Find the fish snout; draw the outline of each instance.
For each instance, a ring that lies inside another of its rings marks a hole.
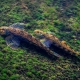
[[[41,34],[44,33],[40,30],[34,30],[34,33],[37,34]]]
[[[6,33],[6,27],[0,27],[0,35],[5,35]]]

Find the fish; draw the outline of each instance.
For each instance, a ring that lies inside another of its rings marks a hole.
[[[54,45],[60,49],[65,51],[66,52],[71,54],[72,55],[80,56],[80,54],[77,52],[76,52],[72,49],[71,48],[66,42],[67,41],[60,41],[60,39],[55,36],[55,35],[47,33],[48,32],[43,32],[42,30],[36,29],[35,31],[34,29],[34,33],[37,35],[40,35],[41,33],[42,37],[43,35],[45,39],[42,43],[47,46],[49,47],[53,44]]]
[[[27,41],[31,43],[44,50],[49,54],[47,55],[54,56],[59,58],[62,56],[58,55],[57,55],[51,50],[47,47],[42,44],[37,38],[33,36],[29,33],[25,31],[24,26],[26,24],[22,23],[15,23],[9,26],[1,26],[0,29],[0,35],[4,35],[8,36],[5,38],[6,42],[6,43],[9,47],[13,49],[17,49],[19,47],[21,39],[25,41]],[[27,45],[27,44],[26,43],[26,45]]]

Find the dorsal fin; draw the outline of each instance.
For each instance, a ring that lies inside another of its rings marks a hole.
[[[24,30],[24,28],[25,24],[23,23],[15,23],[11,25],[8,27],[18,28]]]
[[[11,35],[7,37],[6,36],[6,41],[7,45],[11,48],[14,49],[18,48],[18,47],[20,44],[20,42],[18,38],[12,35]]]

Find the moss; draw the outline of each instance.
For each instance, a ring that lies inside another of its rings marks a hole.
[[[32,77],[32,72],[26,72],[27,76]]]
[[[25,30],[33,35],[34,35],[34,32],[32,32],[36,29],[39,29],[44,31],[47,32],[49,31],[55,33],[56,36],[62,40],[66,41],[74,50],[80,52],[80,45],[79,36],[80,29],[79,25],[80,19],[80,4],[79,0],[63,0],[65,1],[59,0],[54,1],[52,0],[21,0],[1,0],[0,3],[0,26],[8,26],[14,23],[18,22],[22,22],[26,24],[25,29]],[[65,57],[63,58],[58,60],[51,59],[46,56],[46,54],[44,55],[40,52],[37,51],[33,45],[33,48],[33,49],[29,47],[32,47],[32,45],[30,46],[27,45],[26,49],[25,47],[21,45],[21,48],[17,49],[18,50],[13,50],[8,46],[6,44],[5,37],[4,39],[1,35],[0,38],[0,80],[39,80],[68,80],[78,80],[80,75],[79,73],[80,61],[79,61],[75,58],[71,59],[72,57],[63,56]],[[25,4],[26,8],[24,6]],[[21,4],[23,3],[24,5]],[[76,66],[71,66],[74,65]]]
[[[77,40],[77,43],[80,44],[80,40]]]
[[[10,78],[10,80],[19,80],[19,76],[20,78],[19,74],[14,74],[16,75],[12,75]]]

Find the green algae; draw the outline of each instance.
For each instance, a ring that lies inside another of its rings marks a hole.
[[[26,25],[25,30],[29,32],[33,35],[34,35],[34,32],[32,32],[36,29],[40,29],[44,31],[47,31],[54,32],[58,38],[59,37],[62,40],[64,40],[76,51],[80,52],[80,40],[79,42],[80,37],[79,35],[80,29],[79,25],[80,19],[80,2],[77,0],[70,1],[68,0],[56,0],[58,1],[52,0],[38,0],[40,1],[34,0],[23,0],[24,4],[27,8],[23,7],[22,2],[21,0],[7,0],[2,1],[2,0],[0,2],[0,26],[8,26],[14,23],[19,22],[24,22]],[[62,59],[58,60],[58,59],[56,60],[48,58],[47,56],[42,54],[42,52],[39,52],[34,49],[34,47],[31,47],[29,46],[26,48],[23,46],[17,50],[14,51],[7,46],[4,38],[0,36],[0,80],[79,80],[80,78],[80,70],[79,72],[80,65],[80,61],[79,61],[76,59],[72,60],[69,56],[69,58],[65,57]],[[75,36],[74,38],[72,37]]]

